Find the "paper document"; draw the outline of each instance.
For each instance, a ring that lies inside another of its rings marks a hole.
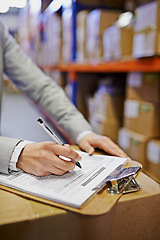
[[[124,164],[128,160],[125,158],[121,158],[112,156],[96,155],[90,156],[86,153],[80,151],[76,151],[82,156],[82,160],[80,162],[82,167],[81,169],[76,166],[73,170],[61,176],[51,175],[44,177],[37,177],[33,175],[25,173],[22,170],[18,172],[12,172],[10,175],[0,174],[0,184],[9,187],[46,199],[50,200],[70,206],[77,208],[80,208],[89,198],[95,194],[95,187],[101,183],[110,173],[120,165]]]

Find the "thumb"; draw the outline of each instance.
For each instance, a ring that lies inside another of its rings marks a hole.
[[[86,152],[90,155],[92,155],[95,151],[95,149],[86,141],[81,142],[79,144],[80,148]]]

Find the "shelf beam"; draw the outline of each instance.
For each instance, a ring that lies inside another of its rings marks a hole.
[[[117,61],[113,61],[101,63],[85,63],[81,64],[75,63],[71,63],[65,64],[65,63],[54,66],[42,66],[41,69],[51,71],[58,70],[62,72],[80,72],[105,73],[113,73],[118,72],[116,73],[125,72],[160,72],[160,60],[159,56],[154,58],[147,58],[139,59],[127,60],[121,61],[123,60]]]

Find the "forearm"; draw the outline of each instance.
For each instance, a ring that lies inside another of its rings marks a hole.
[[[79,133],[86,130],[91,130],[91,127],[81,114],[70,101],[67,97],[62,89],[50,78],[43,73],[24,53],[15,42],[13,38],[9,37],[7,31],[4,31],[4,63],[5,68],[4,69],[6,74],[12,79],[19,89],[23,91],[26,94],[35,102],[43,108],[58,121],[58,122],[69,134],[73,138],[74,142]]]

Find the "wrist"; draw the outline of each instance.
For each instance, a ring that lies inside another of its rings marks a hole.
[[[91,130],[84,130],[86,131],[82,131],[77,137],[76,140],[76,144],[78,144],[81,139],[87,135],[91,133],[93,133],[93,131]]]

